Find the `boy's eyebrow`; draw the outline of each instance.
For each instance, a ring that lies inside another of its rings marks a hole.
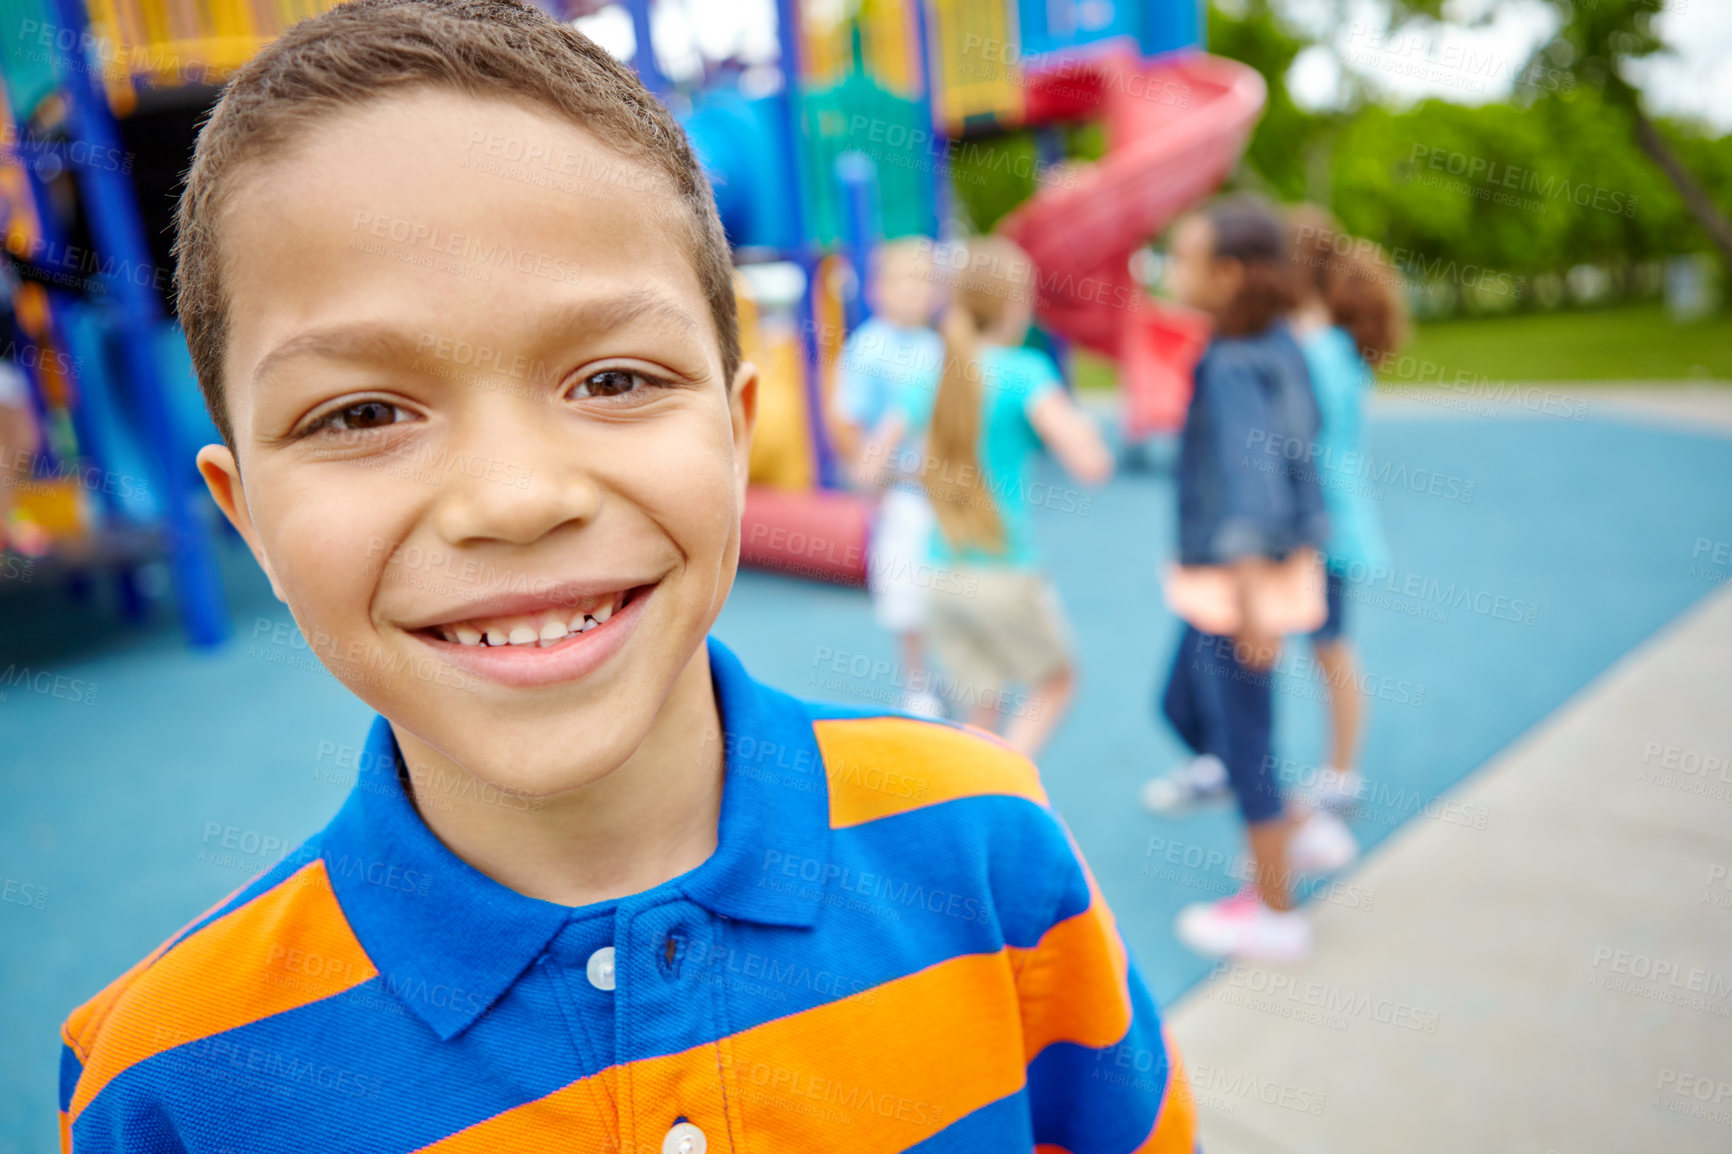
[[[561,329],[581,329],[605,332],[616,329],[644,316],[669,321],[689,333],[700,331],[699,322],[686,310],[651,288],[638,288],[613,297],[560,303],[550,310],[546,322]]]
[[[340,360],[363,360],[388,361],[414,357],[418,342],[407,333],[370,322],[350,322],[320,328],[298,334],[269,351],[256,365],[252,375],[255,386],[261,385],[283,363],[300,357],[311,356]]]
[[[416,333],[365,321],[336,324],[300,333],[269,351],[258,363],[253,372],[254,385],[262,384],[284,361],[309,356],[338,360],[368,360],[385,362],[412,359],[435,345],[430,333]],[[550,308],[540,323],[561,330],[613,331],[644,315],[670,322],[690,334],[700,331],[699,323],[689,312],[650,288],[638,288],[616,296],[560,303]]]

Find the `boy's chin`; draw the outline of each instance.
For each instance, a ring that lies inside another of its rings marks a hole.
[[[515,762],[507,769],[490,766],[463,766],[461,775],[410,766],[410,785],[424,814],[429,807],[446,814],[464,808],[477,816],[495,811],[500,814],[550,814],[569,799],[576,799],[620,768],[620,760],[564,757],[549,757],[546,762]]]
[[[590,746],[561,741],[548,743],[546,748],[520,751],[516,756],[504,756],[499,748],[468,749],[459,744],[452,752],[462,775],[425,776],[412,773],[418,793],[429,788],[437,790],[442,783],[451,783],[451,791],[464,801],[486,805],[496,802],[513,810],[540,813],[568,798],[580,796],[584,790],[605,780],[623,764],[632,751],[624,743]]]

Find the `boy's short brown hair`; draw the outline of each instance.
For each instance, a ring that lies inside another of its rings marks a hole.
[[[645,162],[668,178],[693,224],[690,241],[694,265],[716,329],[725,381],[730,384],[741,358],[730,254],[709,185],[679,124],[632,72],[577,30],[515,0],[352,0],[292,27],[237,70],[201,132],[179,204],[175,258],[176,305],[207,406],[226,443],[234,445],[233,427],[223,393],[222,366],[230,330],[217,225],[239,169],[280,152],[323,119],[395,93],[423,87],[526,102],[576,123],[628,159]]]

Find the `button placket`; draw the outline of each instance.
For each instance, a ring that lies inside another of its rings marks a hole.
[[[611,959],[614,947],[593,948],[598,940],[611,940],[616,922],[611,915],[568,924],[540,961],[556,988],[558,1001],[570,1038],[588,1069],[604,1070],[617,1061],[614,994],[597,986],[591,977],[591,966],[604,949]],[[621,1136],[620,1107],[608,1078],[584,1078],[584,1086],[605,1122],[609,1142],[618,1143]]]
[[[694,970],[714,931],[709,914],[696,904],[681,899],[622,914],[616,931],[618,986],[615,1020],[622,1074],[618,1087],[622,1137],[631,1148],[702,1154],[715,1140],[717,1152],[729,1149],[726,1097],[719,1080],[714,1088],[702,1084],[705,1078],[719,1078],[719,1072],[703,1076],[688,1069],[672,1084],[657,1074],[646,1080],[638,1075],[642,1058],[717,1042],[711,987]],[[646,1051],[644,1041],[656,1037],[656,1051]]]

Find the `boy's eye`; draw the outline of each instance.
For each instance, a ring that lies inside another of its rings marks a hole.
[[[329,429],[341,431],[360,431],[384,427],[398,422],[399,415],[406,415],[403,409],[388,402],[376,400],[365,400],[334,409],[315,420],[307,429],[308,433]]]
[[[570,395],[576,399],[613,397],[644,392],[661,383],[660,379],[641,372],[622,368],[611,368],[595,372],[581,380]]]

